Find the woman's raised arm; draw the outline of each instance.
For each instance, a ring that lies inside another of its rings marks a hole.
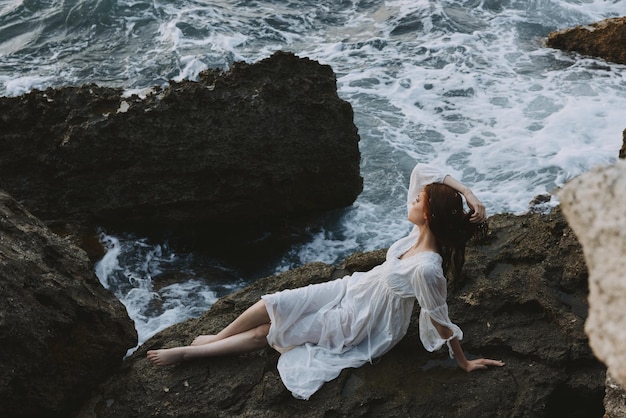
[[[443,183],[451,187],[464,196],[467,203],[470,208],[473,212],[470,218],[471,222],[478,223],[483,223],[486,219],[486,208],[482,203],[473,193],[470,188],[464,185],[450,175],[446,175],[444,179]]]

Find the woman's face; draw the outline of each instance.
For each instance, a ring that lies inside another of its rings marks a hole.
[[[413,201],[412,206],[409,212],[408,220],[414,224],[419,226],[424,224],[426,222],[427,216],[425,208],[425,204],[427,197],[426,193],[423,189],[418,196],[416,200]]]

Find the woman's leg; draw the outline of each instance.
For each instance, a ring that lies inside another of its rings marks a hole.
[[[199,335],[194,339],[190,345],[193,346],[208,344],[212,342],[217,341],[218,339],[217,335],[210,335],[206,334],[208,335]]]
[[[165,366],[175,364],[187,360],[205,357],[218,356],[237,354],[258,350],[266,346],[267,342],[266,338],[269,331],[270,324],[264,324],[254,328],[207,344],[194,346],[177,347],[168,349],[153,350],[147,351],[147,358],[153,362],[156,366]]]
[[[208,344],[248,330],[264,324],[268,324],[270,320],[265,304],[264,300],[260,300],[245,311],[230,324],[216,335],[198,335],[191,344],[193,346]]]
[[[270,321],[264,301],[260,300],[245,311],[230,324],[216,335],[204,335],[197,337],[189,347],[177,347],[169,349],[155,350],[148,351],[147,357],[157,365],[162,366],[174,364],[187,359],[202,357],[242,353],[262,348],[267,344],[266,338],[269,331]]]

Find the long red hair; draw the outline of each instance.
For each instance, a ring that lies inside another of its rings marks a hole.
[[[446,274],[450,274],[455,278],[460,278],[461,271],[465,260],[465,251],[467,242],[473,238],[479,238],[487,234],[487,222],[480,224],[469,222],[473,211],[465,212],[463,204],[463,200],[460,194],[450,186],[440,183],[431,183],[424,188],[427,198],[425,208],[429,226],[437,241],[440,255],[443,259],[443,269]]]

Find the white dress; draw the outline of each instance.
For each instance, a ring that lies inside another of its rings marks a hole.
[[[416,242],[419,231],[415,226],[410,234],[394,243],[389,249],[384,263],[367,272],[357,272],[336,280],[263,296],[272,323],[267,338],[269,344],[281,353],[278,363],[278,370],[285,385],[296,398],[307,399],[325,383],[337,377],[343,368],[358,367],[387,352],[403,338],[407,331],[416,298],[421,308],[419,322],[421,342],[428,351],[436,350],[453,338],[463,339],[463,332],[449,320],[446,298],[446,281],[442,269],[442,260],[439,254],[432,252],[423,252],[404,259],[398,258]],[[412,172],[407,201],[408,209],[424,186],[430,183],[443,181],[445,174],[430,165],[418,164]],[[449,339],[441,339],[431,320],[450,328],[453,334]]]

